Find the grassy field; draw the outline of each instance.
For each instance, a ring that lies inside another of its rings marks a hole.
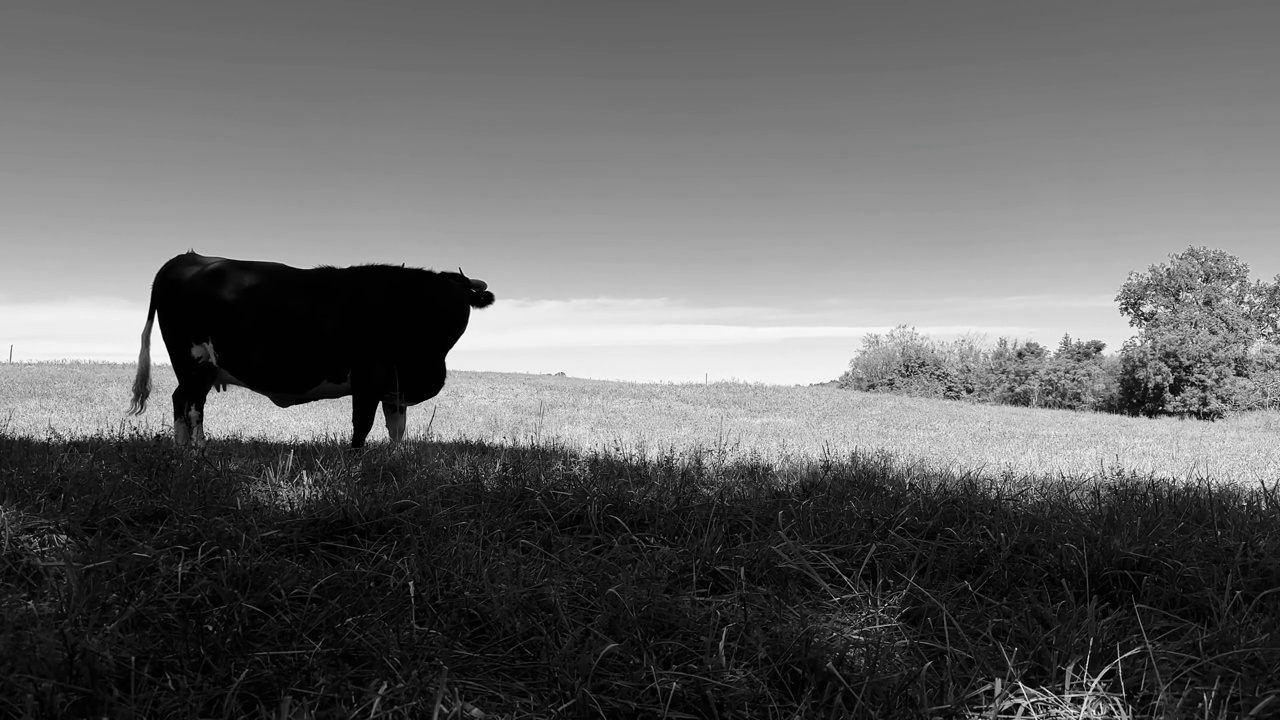
[[[489,443],[550,442],[580,451],[623,450],[640,453],[712,447],[784,461],[790,457],[852,452],[888,454],[916,468],[959,473],[1037,475],[1077,478],[1126,472],[1172,478],[1227,480],[1252,485],[1280,477],[1280,413],[1257,413],[1210,423],[967,404],[842,391],[827,387],[788,387],[733,383],[664,385],[610,382],[537,375],[454,372],[440,397],[410,409],[408,439],[471,440]],[[134,369],[130,364],[0,364],[0,428],[28,437],[74,436],[106,429],[149,435],[170,430],[173,378],[167,366],[154,369],[155,387],[147,413],[137,419],[125,416]],[[288,442],[350,438],[350,400],[344,399],[285,409],[239,387],[210,395],[205,426],[211,438],[230,437]],[[380,419],[370,441],[387,438]]]
[[[1212,424],[970,406],[810,388],[624,384],[539,376],[457,373],[438,399],[410,411],[411,443],[350,453],[345,400],[281,410],[244,391],[214,395],[206,411],[211,444],[203,454],[173,450],[168,429],[170,379],[160,367],[151,410],[139,419],[123,419],[132,367],[90,364],[0,365],[0,717],[412,718],[1269,717],[1280,713],[1280,530],[1275,415],[1248,416]]]

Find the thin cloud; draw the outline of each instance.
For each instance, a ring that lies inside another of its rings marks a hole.
[[[802,317],[773,308],[721,307],[695,307],[667,299],[592,298],[563,300],[509,300],[496,306],[482,318],[476,317],[472,323],[483,323],[484,332],[465,335],[463,341],[467,349],[642,346],[685,346],[768,343],[800,338],[852,338],[870,332],[874,328],[825,325],[805,325]]]
[[[746,345],[762,346],[797,341],[829,341],[853,351],[867,333],[889,333],[892,324],[858,325],[835,323],[836,314],[819,310],[811,312],[765,307],[697,307],[672,299],[586,298],[563,300],[504,299],[490,309],[473,314],[471,326],[458,345],[459,352],[512,351],[553,351],[557,349],[666,347],[690,349]],[[54,302],[26,303],[0,299],[0,345],[13,344],[15,360],[87,359],[129,362],[135,358],[147,308],[141,304],[110,297],[76,297]],[[934,324],[917,326],[916,330],[940,341],[968,335],[1026,337],[1035,331],[1028,327]],[[153,357],[160,362],[165,357],[158,333],[153,336]]]
[[[14,345],[14,360],[87,359],[124,361],[137,357],[139,339],[147,310],[145,306],[111,297],[72,297],[60,301],[25,303],[0,298],[0,343],[7,355],[8,345]]]
[[[668,299],[634,299],[598,298],[562,300],[510,300],[500,303],[472,323],[482,323],[485,331],[466,334],[459,346],[468,349],[645,346],[701,346],[774,343],[802,339],[846,339],[854,341],[869,333],[887,333],[892,325],[844,325],[813,321],[814,317],[798,311],[757,307],[694,307]],[[921,332],[943,339],[968,334],[1012,335],[1030,333],[1028,328],[1005,326],[941,325],[916,328]]]
[[[1107,308],[1116,307],[1115,295],[1063,295],[1045,294],[1043,295],[1023,295],[989,298],[957,298],[943,301],[976,308],[1005,309],[1047,309],[1060,308],[1069,309],[1092,308]]]
[[[968,312],[978,312],[996,310],[1113,309],[1117,307],[1113,294],[1074,295],[1070,294],[1024,294],[1001,296],[955,296],[936,298],[882,297],[850,299],[846,298],[827,298],[816,302],[814,308],[826,313],[874,312],[879,313],[888,310],[906,313],[931,310],[941,307]]]

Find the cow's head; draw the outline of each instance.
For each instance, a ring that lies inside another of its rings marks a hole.
[[[459,266],[457,274],[448,273],[458,281],[465,284],[469,291],[469,304],[474,308],[480,309],[490,306],[495,300],[493,293],[487,290],[487,283],[479,279],[468,278]]]

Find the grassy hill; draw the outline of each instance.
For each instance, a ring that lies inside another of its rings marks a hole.
[[[831,717],[1264,717],[1280,709],[1280,501],[1275,494],[1274,415],[1209,424],[969,406],[805,388],[746,385],[639,385],[536,376],[456,373],[440,399],[411,411],[412,443],[348,452],[346,401],[281,410],[244,391],[215,395],[206,411],[211,444],[203,454],[173,450],[167,427],[169,379],[160,368],[153,408],[139,420],[122,420],[132,368],[109,365],[0,365],[0,715],[18,717],[768,718]]]
[[[1124,471],[1157,477],[1226,480],[1253,485],[1280,476],[1280,413],[1254,413],[1211,423],[995,406],[842,391],[828,387],[770,386],[744,383],[646,384],[534,375],[454,371],[440,396],[409,410],[409,439],[474,440],[495,443],[553,442],[578,450],[623,450],[642,453],[707,447],[781,460],[792,456],[845,455],[852,451],[888,455],[919,469],[990,475],[1005,473],[1079,478]],[[0,426],[26,437],[73,436],[110,430],[151,434],[169,432],[174,377],[166,366],[154,368],[155,387],[147,413],[139,418],[125,417],[134,368],[130,365],[89,363],[0,365]],[[284,409],[242,388],[210,393],[205,422],[210,439],[241,438],[287,442],[350,439],[350,400],[343,399]],[[370,441],[387,438],[380,419]]]

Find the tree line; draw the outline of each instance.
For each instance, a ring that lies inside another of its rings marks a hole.
[[[934,340],[902,324],[885,334],[869,333],[838,383],[843,388],[1022,406],[1087,410],[1149,416],[1170,415],[1216,420],[1232,412],[1280,407],[1280,274],[1271,282],[1250,280],[1248,264],[1219,249],[1193,246],[1144,272],[1131,272],[1116,296],[1120,312],[1138,332],[1114,355],[1105,355],[1103,341],[1075,339],[1065,334],[1054,350],[1033,342],[999,338],[993,346],[972,335],[948,342]]]

